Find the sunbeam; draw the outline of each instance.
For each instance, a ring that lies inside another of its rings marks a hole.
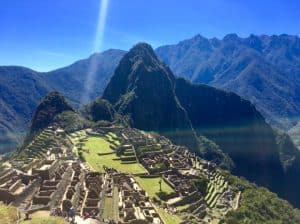
[[[107,13],[109,0],[99,0],[102,2],[98,5],[100,6],[99,11],[97,29],[94,42],[94,52],[100,52],[103,44],[103,42]],[[94,87],[94,83],[95,77],[97,70],[97,59],[96,57],[92,57],[90,63],[87,75],[85,81],[84,90],[81,97],[80,103],[83,104],[89,101],[91,97],[90,95]]]

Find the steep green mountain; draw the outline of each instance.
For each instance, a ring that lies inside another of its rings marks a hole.
[[[297,36],[281,35],[276,35],[270,36],[264,35],[260,36],[252,35],[246,38],[241,38],[234,34],[230,34],[221,39],[214,38],[208,39],[198,35],[190,39],[179,42],[178,44],[159,47],[156,51],[160,59],[168,65],[176,75],[184,77],[195,83],[202,83],[234,92],[246,99],[250,100],[271,124],[275,125],[280,128],[287,129],[291,127],[297,122],[300,111],[300,82],[299,78],[300,70],[300,40]]]
[[[41,99],[50,91],[57,90],[63,93],[74,107],[78,107],[81,96],[84,90],[84,81],[87,75],[90,70],[90,66],[93,61],[93,65],[95,78],[93,89],[90,96],[92,99],[101,94],[119,61],[123,55],[125,51],[117,50],[109,50],[102,53],[95,54],[88,58],[77,62],[69,66],[53,71],[45,73],[37,72],[23,67],[11,66],[1,66],[0,71],[0,153],[6,152],[14,150],[19,143],[21,143],[34,111]]]
[[[36,133],[49,126],[53,121],[55,117],[63,112],[68,111],[74,111],[71,106],[69,106],[64,97],[57,92],[50,92],[41,102],[38,106],[34,114],[30,127],[30,134],[32,134]]]
[[[133,127],[146,130],[158,130],[171,139],[176,139],[177,144],[188,144],[191,148],[195,148],[197,144],[197,140],[185,110],[177,99],[174,93],[175,83],[175,78],[170,70],[163,65],[157,58],[151,47],[146,44],[139,44],[130,51],[121,61],[115,72],[115,73],[104,92],[103,98],[109,101],[116,106],[117,111],[121,114],[129,114],[131,118],[131,123]]]
[[[97,99],[86,105],[85,104],[81,110],[81,114],[86,117],[86,118],[95,122],[103,120],[110,121],[110,122],[113,121],[115,115],[115,111],[112,105],[107,101],[103,99],[99,98],[97,98]]]
[[[272,129],[264,120],[262,116],[249,101],[245,100],[233,93],[227,92],[203,85],[194,85],[181,78],[176,80],[176,94],[183,107],[185,108],[194,127],[198,134],[202,134],[217,143],[225,153],[229,154],[230,158],[234,161],[236,167],[235,174],[244,176],[248,179],[256,182],[265,186],[274,187],[276,183],[273,178],[275,176],[282,178],[282,168],[280,164],[279,157],[275,140],[275,136]],[[275,186],[279,189],[281,187]]]
[[[293,182],[291,173],[285,170],[280,156],[280,150],[276,140],[276,134],[271,127],[267,124],[262,116],[249,101],[245,100],[233,93],[226,92],[203,85],[194,85],[182,79],[175,78],[171,71],[157,59],[151,47],[146,44],[139,44],[134,47],[124,56],[104,92],[103,97],[114,105],[117,112],[123,115],[130,116],[132,126],[143,130],[156,131],[170,138],[177,144],[187,145],[191,150],[208,159],[214,159],[217,150],[203,149],[203,136],[215,142],[217,147],[222,150],[222,160],[231,159],[234,164],[233,173],[247,178],[261,185],[266,186],[299,206],[298,193],[285,191]]]

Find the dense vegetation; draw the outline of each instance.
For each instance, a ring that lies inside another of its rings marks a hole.
[[[18,216],[18,212],[16,208],[12,206],[5,205],[2,203],[0,203],[0,211],[1,223],[6,224],[13,224],[17,223],[19,217]]]
[[[93,123],[87,120],[79,114],[75,112],[71,111],[65,111],[55,117],[53,121],[58,124],[67,132],[72,132],[86,128],[91,126],[92,124]]]
[[[42,101],[37,108],[33,117],[32,122],[30,128],[30,134],[35,133],[49,126],[53,121],[56,116],[57,115],[65,111],[73,111],[72,107],[68,105],[64,97],[57,92],[50,92]]]
[[[239,207],[237,210],[229,212],[226,217],[225,223],[230,224],[291,224],[300,223],[300,212],[298,209],[294,209],[287,201],[281,199],[275,194],[267,190],[266,188],[258,187],[255,185],[250,183],[246,180],[242,178],[238,178],[229,174],[225,172],[224,173],[229,181],[229,183],[235,186],[242,191]]]
[[[107,101],[99,97],[95,100],[89,103],[82,108],[81,113],[84,116],[88,119],[93,121],[95,122],[103,120],[109,121],[113,121],[114,119],[115,112],[114,109],[111,104]]]

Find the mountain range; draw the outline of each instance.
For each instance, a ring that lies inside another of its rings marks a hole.
[[[296,124],[298,120],[300,108],[300,39],[296,36],[284,35],[262,36],[251,35],[246,38],[241,38],[234,34],[230,34],[221,39],[214,38],[210,39],[198,35],[190,39],[182,41],[177,44],[159,47],[156,51],[161,60],[167,64],[177,76],[181,76],[195,83],[204,83],[225,90],[234,92],[246,99],[250,100],[272,125],[287,130]]]
[[[300,64],[300,39],[295,36],[286,35],[260,36],[252,35],[246,38],[241,38],[234,34],[230,34],[221,39],[213,38],[209,39],[198,35],[188,40],[181,41],[177,44],[159,47],[155,51],[159,58],[170,67],[176,76],[184,77],[194,83],[202,83],[228,91],[234,92],[253,103],[260,113],[266,118],[267,122],[280,129],[287,130],[297,125],[300,105],[299,82]],[[37,72],[23,67],[11,66],[0,66],[0,73],[0,132],[0,152],[11,151],[21,141],[34,109],[42,97],[51,90],[56,90],[62,92],[73,106],[77,109],[84,87],[84,81],[92,62],[96,62],[96,71],[93,91],[90,96],[92,100],[101,95],[103,91],[119,62],[126,52],[121,50],[109,50],[102,53],[95,54],[88,58],[77,62],[69,66],[46,73]]]

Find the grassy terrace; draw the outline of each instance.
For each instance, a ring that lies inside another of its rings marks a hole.
[[[54,141],[53,137],[54,133],[53,131],[49,129],[45,129],[39,134],[33,140],[19,155],[20,158],[30,158],[28,157],[37,158],[42,158],[44,157],[46,153],[48,148],[54,146]]]
[[[118,146],[120,145],[120,143],[116,134],[111,132],[110,132],[104,136],[107,138],[108,142],[112,143],[113,145]]]
[[[144,190],[146,190],[146,191],[151,198],[155,197],[158,199],[159,199],[157,195],[160,191],[159,179],[160,180],[162,180],[162,191],[168,193],[168,194],[174,192],[174,191],[162,178],[158,177],[152,178],[148,178],[136,177],[135,179]]]
[[[83,152],[83,156],[87,163],[95,170],[100,171],[98,172],[103,172],[103,165],[110,167],[122,172],[133,174],[137,174],[146,173],[146,171],[143,166],[137,163],[123,163],[120,159],[110,147],[110,144],[106,139],[98,137],[89,137],[85,143],[85,148],[89,149],[84,151]]]
[[[153,178],[149,178],[135,177],[135,178],[138,183],[148,194],[151,198],[155,197],[155,198],[159,199],[157,195],[160,191],[159,180],[162,180],[162,191],[168,193],[168,194],[174,192],[174,191],[162,178],[158,177]],[[168,213],[168,212],[161,208],[158,208],[158,211],[165,224],[178,224],[182,221],[179,216],[171,214]]]
[[[171,214],[168,213],[168,212],[161,208],[159,208],[158,211],[161,217],[165,224],[180,224],[182,221],[179,216]]]

